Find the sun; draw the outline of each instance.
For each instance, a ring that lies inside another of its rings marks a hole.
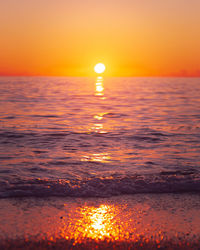
[[[105,66],[103,63],[99,63],[95,65],[94,70],[96,73],[100,74],[104,72],[106,67]]]

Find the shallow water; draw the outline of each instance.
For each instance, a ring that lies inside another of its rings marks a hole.
[[[200,191],[200,78],[96,78],[16,77],[6,78],[0,78],[0,197],[33,196],[105,196],[125,194],[143,193],[178,192]]]

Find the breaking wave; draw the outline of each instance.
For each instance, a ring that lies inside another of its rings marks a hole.
[[[1,198],[16,197],[48,197],[52,196],[63,197],[105,197],[128,194],[149,193],[169,193],[192,192],[200,192],[200,175],[193,170],[187,171],[177,171],[161,172],[158,174],[137,175],[131,176],[91,178],[80,180],[68,180],[60,179],[56,180],[44,179],[17,179],[10,181],[0,181],[1,189],[0,196]]]

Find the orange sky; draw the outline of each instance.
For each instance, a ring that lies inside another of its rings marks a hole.
[[[105,63],[107,70],[105,74],[115,76],[200,76],[200,0],[194,0],[116,0],[17,0],[0,1],[0,75],[51,75],[74,76],[87,76],[93,74],[93,66],[98,62]]]

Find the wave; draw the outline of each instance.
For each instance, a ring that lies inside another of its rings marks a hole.
[[[0,184],[0,198],[19,197],[48,197],[52,196],[63,197],[105,197],[128,194],[151,193],[170,193],[193,192],[200,192],[200,174],[194,170],[186,170],[184,171],[175,171],[161,172],[158,174],[153,174],[126,176],[97,177],[86,179],[70,179],[59,179],[55,180],[47,179],[20,179],[1,181]]]

